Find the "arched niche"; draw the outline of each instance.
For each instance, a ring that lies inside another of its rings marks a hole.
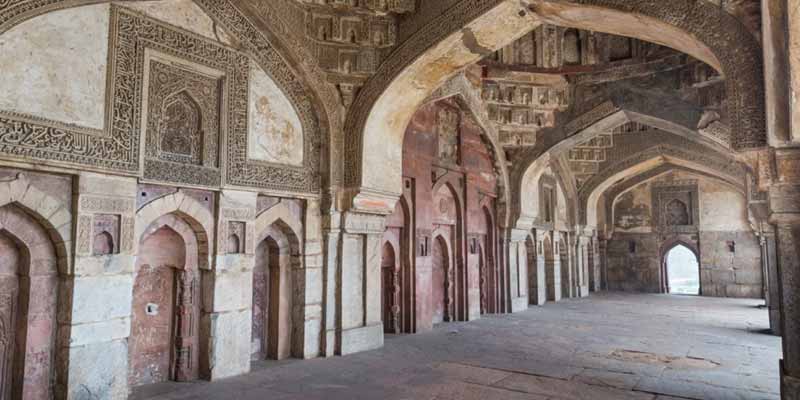
[[[452,321],[455,307],[453,296],[454,292],[452,260],[452,253],[449,240],[445,237],[446,233],[439,232],[434,234],[431,253],[432,257],[432,278],[431,303],[433,324],[444,322]]]
[[[144,229],[139,239],[134,275],[131,332],[128,345],[129,355],[128,383],[132,388],[169,381],[184,382],[210,377],[209,343],[210,339],[200,325],[206,311],[203,302],[207,297],[205,291],[207,287],[204,282],[208,273],[201,261],[208,248],[205,232],[197,231],[201,225],[187,215],[174,211],[157,218]]]
[[[44,400],[53,398],[59,378],[67,371],[60,371],[59,367],[67,365],[67,355],[57,350],[60,345],[58,315],[70,316],[72,311],[67,308],[71,303],[71,296],[64,282],[67,277],[59,273],[56,249],[49,235],[38,222],[18,205],[0,206],[0,397],[12,399],[18,398]]]
[[[271,359],[280,360],[291,357],[304,358],[303,316],[304,300],[300,288],[302,283],[298,279],[302,265],[300,238],[290,225],[280,218],[275,220],[259,233],[256,249],[255,265],[253,273],[252,332],[251,358],[255,360]]]
[[[414,236],[413,238],[410,209],[404,194],[397,203],[394,212],[386,218],[386,231],[383,236],[382,261],[382,312],[385,333],[413,333],[416,329],[416,306],[419,301],[425,301],[417,298],[417,280],[413,270],[412,258],[416,255],[413,248]]]

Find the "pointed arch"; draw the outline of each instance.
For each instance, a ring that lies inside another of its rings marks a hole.
[[[72,273],[72,234],[73,216],[68,205],[40,190],[32,184],[25,174],[19,173],[15,178],[9,181],[0,181],[0,207],[10,204],[16,205],[23,209],[45,229],[56,250],[59,272],[66,275]]]
[[[402,156],[399,152],[406,127],[416,109],[433,90],[466,66],[489,54],[544,22],[563,26],[638,38],[674,48],[701,60],[721,71],[725,76],[734,132],[734,147],[738,149],[757,148],[766,145],[762,65],[758,61],[762,56],[760,46],[742,23],[728,13],[720,13],[710,2],[687,0],[664,2],[631,2],[623,0],[543,0],[527,6],[516,2],[496,1],[462,0],[430,19],[398,47],[360,91],[346,120],[347,148],[351,150],[346,163],[346,185],[354,190],[355,198],[372,193],[399,193]],[[385,165],[379,174],[373,165]],[[505,21],[500,28],[494,22]],[[713,14],[720,18],[706,18]]]
[[[257,254],[253,282],[253,329],[258,329],[259,323],[255,307],[261,304],[261,316],[269,319],[266,325],[270,332],[260,339],[266,339],[267,355],[272,359],[297,358],[305,358],[304,344],[306,295],[304,282],[305,278],[301,273],[304,263],[304,234],[302,222],[297,218],[288,204],[281,202],[258,215],[255,222]],[[265,289],[265,293],[258,292]]]
[[[670,252],[677,247],[684,247],[694,254],[698,267],[698,278],[699,290],[698,295],[702,295],[703,291],[702,279],[700,279],[700,274],[699,270],[701,257],[700,256],[700,251],[696,244],[677,236],[664,240],[659,249],[660,273],[660,287],[662,293],[670,293],[669,286],[669,274],[667,260]]]
[[[138,210],[136,214],[134,248],[133,253],[138,255],[138,247],[147,233],[159,228],[154,225],[161,217],[170,214],[174,214],[182,218],[191,228],[196,235],[199,248],[198,260],[200,269],[209,269],[210,244],[213,243],[215,222],[211,211],[198,201],[179,190],[178,192],[161,197],[147,204]]]
[[[64,382],[69,355],[59,350],[68,339],[72,300],[71,285],[67,284],[68,272],[59,267],[57,248],[48,229],[40,221],[42,217],[16,203],[8,202],[0,207],[0,264],[0,319],[5,327],[0,327],[0,380],[0,396],[8,395],[12,398],[52,398],[57,386]]]

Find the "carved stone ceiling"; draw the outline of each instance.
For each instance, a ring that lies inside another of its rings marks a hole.
[[[551,131],[563,123],[570,110],[582,107],[587,100],[575,88],[613,84],[618,81],[636,79],[642,80],[661,74],[669,74],[679,70],[691,70],[689,81],[679,90],[690,88],[697,82],[703,82],[707,87],[720,77],[713,69],[687,55],[663,46],[636,39],[551,25],[543,25],[479,62],[482,69],[482,96],[486,110],[499,135],[499,141],[506,149],[517,149],[536,145],[538,137]],[[714,96],[702,96],[685,89],[681,96],[703,108],[710,106],[713,110],[702,128],[725,130],[711,124],[723,118],[724,114]],[[576,149],[585,159],[591,153],[600,158],[608,137],[603,137],[586,144],[586,148]],[[580,164],[591,171],[593,163]],[[674,75],[668,79],[674,83]]]
[[[415,13],[416,0],[244,0],[256,17],[266,22],[275,17],[282,19],[286,30],[283,34],[292,36],[292,42],[300,43],[310,54],[314,61],[327,75],[327,80],[339,89],[347,106],[357,90],[366,80],[372,76],[391,51],[398,43],[398,17]]]

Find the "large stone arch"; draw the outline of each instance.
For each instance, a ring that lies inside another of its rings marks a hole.
[[[16,205],[25,211],[41,225],[47,232],[56,251],[59,273],[67,275],[72,273],[72,232],[73,216],[68,205],[38,189],[25,175],[20,173],[12,181],[0,181],[0,207],[10,204]]]
[[[563,175],[568,168],[564,164],[563,155],[575,146],[630,122],[641,123],[664,131],[720,154],[735,156],[731,149],[716,138],[696,130],[696,125],[701,117],[700,111],[680,103],[672,103],[677,109],[674,115],[641,105],[643,98],[640,94],[629,93],[620,93],[601,105],[573,119],[558,131],[549,136],[549,141],[537,146],[521,157],[522,161],[516,163],[520,166],[511,171],[512,193],[519,193],[512,200],[512,224],[523,229],[529,227],[538,205],[537,196],[525,196],[525,187],[534,187],[542,173],[551,166],[557,166]],[[571,188],[575,190],[574,197],[575,205],[580,209],[579,194],[574,186],[565,182],[564,187],[568,195]],[[580,223],[580,219],[577,215],[573,222]]]
[[[725,181],[732,182],[745,182],[747,171],[746,167],[729,158],[723,157],[711,159],[712,152],[694,149],[681,148],[669,145],[657,144],[649,148],[617,162],[606,168],[600,173],[588,180],[579,193],[579,224],[597,227],[597,220],[598,202],[601,196],[613,185],[621,180],[633,177],[668,163],[681,165],[696,171],[716,176]]]
[[[735,149],[758,148],[766,144],[762,66],[760,49],[756,41],[736,18],[715,8],[711,3],[691,0],[656,2],[613,0],[585,0],[493,1],[463,0],[453,5],[421,27],[399,46],[361,90],[354,103],[345,125],[347,153],[345,182],[353,191],[353,206],[379,208],[381,202],[365,201],[371,197],[400,194],[402,140],[406,126],[417,107],[439,86],[461,69],[487,55],[544,22],[634,37],[662,44],[684,52],[706,62],[722,72],[727,77],[729,105],[733,118]],[[602,18],[586,18],[587,11]],[[383,165],[380,174],[374,165]],[[720,18],[707,18],[718,13]]]

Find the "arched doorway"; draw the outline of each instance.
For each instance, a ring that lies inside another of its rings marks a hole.
[[[60,287],[55,248],[46,231],[18,207],[11,205],[0,207],[0,399],[22,399],[43,400],[53,398],[53,386],[56,364],[56,319]]]
[[[202,276],[198,263],[199,250],[202,245],[190,225],[175,214],[168,214],[155,221],[142,237],[135,267],[131,327],[129,343],[129,385],[133,387],[173,380],[181,382],[199,379],[201,375],[200,367],[202,350],[200,333]]]
[[[432,291],[433,313],[433,323],[435,324],[452,320],[453,312],[453,292],[452,271],[448,245],[445,238],[440,235],[433,240],[432,253]]]
[[[400,319],[399,313],[400,309],[399,300],[400,289],[399,282],[400,279],[397,264],[396,253],[391,243],[385,242],[382,249],[381,271],[382,281],[381,289],[382,297],[382,319],[384,326],[384,333],[400,333]]]
[[[256,360],[272,359],[281,360],[299,354],[295,351],[293,311],[295,301],[293,271],[300,246],[294,236],[283,227],[274,225],[267,229],[264,239],[257,245],[255,265],[253,276],[253,297],[251,351],[251,359]]]
[[[382,259],[382,277],[382,314],[385,328],[390,328],[384,333],[413,333],[416,328],[415,314],[416,301],[414,297],[415,287],[415,278],[412,264],[409,259],[409,254],[413,254],[413,249],[409,248],[409,243],[413,243],[413,239],[407,234],[412,231],[409,215],[409,208],[403,196],[397,204],[393,213],[386,220],[386,230],[383,236]],[[386,288],[394,288],[389,292],[385,291]]]
[[[699,264],[697,256],[692,250],[682,244],[677,244],[664,255],[664,265],[666,273],[667,293],[671,294],[694,295],[700,295],[701,291],[700,280]]]
[[[480,314],[482,315],[488,313],[488,294],[489,290],[488,285],[487,269],[485,263],[485,256],[483,246],[478,245],[477,253],[478,255],[479,298]]]

